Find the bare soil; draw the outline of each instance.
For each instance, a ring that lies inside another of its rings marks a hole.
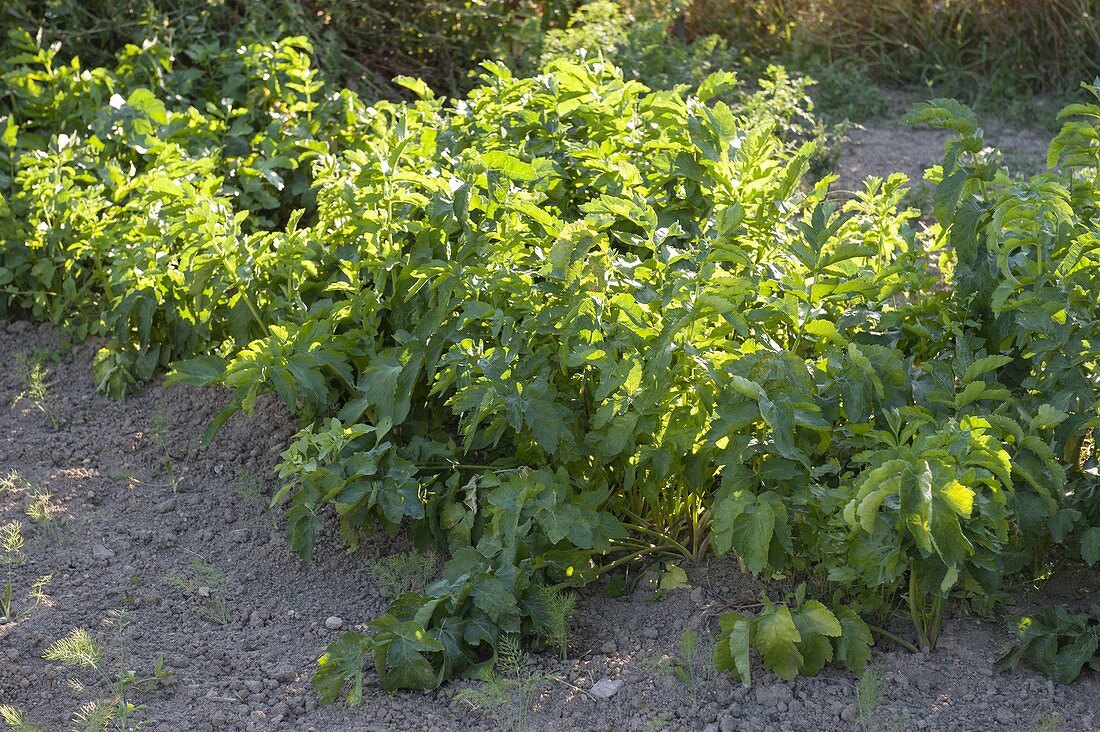
[[[0,525],[21,521],[26,539],[26,562],[12,568],[16,611],[0,628],[0,704],[13,704],[46,731],[70,729],[73,712],[108,688],[87,673],[43,660],[46,648],[79,626],[102,636],[101,622],[116,610],[128,614],[125,667],[148,670],[159,656],[173,673],[161,688],[133,695],[141,728],[158,732],[244,730],[328,731],[453,730],[660,730],[803,730],[817,732],[860,729],[856,678],[840,668],[787,683],[756,667],[751,689],[710,671],[700,651],[683,681],[672,669],[685,628],[711,633],[723,609],[755,602],[762,586],[725,560],[688,568],[691,586],[659,601],[644,581],[628,599],[610,599],[602,587],[589,588],[579,598],[570,660],[536,656],[529,670],[545,676],[530,699],[531,715],[523,721],[519,703],[477,710],[456,695],[474,682],[460,680],[431,693],[385,694],[368,668],[362,705],[319,707],[308,677],[327,644],[383,612],[388,600],[365,567],[367,561],[409,549],[404,537],[377,536],[356,554],[347,554],[333,531],[319,537],[314,563],[303,565],[284,540],[279,512],[263,508],[277,484],[273,468],[298,425],[274,400],[262,401],[252,419],[234,416],[211,446],[200,445],[200,432],[226,400],[225,394],[153,382],[141,395],[116,403],[96,393],[90,368],[95,343],[68,346],[54,327],[0,321],[0,479],[15,471],[30,484],[48,492],[60,540],[25,514],[32,490],[23,485],[0,490]],[[916,655],[883,644],[876,648],[874,663],[882,675],[871,728],[886,730],[1100,730],[1100,676],[1088,673],[1072,685],[1061,686],[1028,671],[997,675],[992,662],[1011,639],[1006,624],[958,612],[947,620],[938,652]],[[914,171],[937,160],[942,135],[883,126],[856,133],[843,166],[849,176],[909,166]],[[48,407],[60,421],[58,428],[26,398],[9,407],[25,387],[16,354],[50,354]],[[1098,573],[1084,571],[1050,593],[1065,602],[1096,601]],[[609,699],[596,700],[589,692],[601,678],[624,683]],[[194,563],[215,569],[225,580],[201,585]],[[27,597],[36,578],[52,577],[37,603]],[[1021,603],[1041,602],[1043,597],[1021,596]],[[167,426],[158,440],[157,422],[165,418]],[[1019,132],[1022,147],[1035,145]]]
[[[918,192],[931,187],[924,180],[924,170],[941,163],[944,155],[944,145],[951,133],[944,130],[910,126],[900,122],[906,111],[915,103],[925,99],[921,95],[909,92],[892,91],[887,93],[891,108],[883,117],[864,124],[848,133],[848,142],[841,151],[837,168],[840,178],[836,187],[843,191],[858,190],[864,178],[871,175],[884,176],[896,171],[903,173],[909,178],[911,191]],[[1050,134],[1034,128],[997,119],[984,119],[979,115],[986,143],[1000,152],[1006,165],[1022,173],[1032,174],[1044,169]]]

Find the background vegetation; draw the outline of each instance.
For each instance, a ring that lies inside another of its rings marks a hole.
[[[753,616],[725,615],[715,662],[749,684],[750,651],[784,679],[835,661],[863,669],[874,633],[915,648],[933,649],[948,602],[990,613],[1013,584],[1046,574],[1057,561],[1100,561],[1096,447],[1100,281],[1100,105],[1068,105],[1044,171],[1029,178],[1005,166],[968,107],[947,98],[915,106],[907,121],[950,131],[941,165],[933,167],[934,223],[915,228],[903,176],[873,178],[843,203],[813,166],[834,139],[808,96],[809,80],[770,61],[788,59],[821,70],[834,115],[867,79],[955,86],[970,98],[1060,90],[1096,62],[1094,22],[1080,3],[777,3],[691,4],[660,12],[641,4],[477,3],[158,2],[15,4],[0,64],[0,314],[44,319],[105,340],[94,366],[99,388],[121,398],[163,368],[185,383],[228,387],[236,396],[208,431],[272,392],[303,422],[280,467],[290,543],[308,560],[320,525],[332,520],[352,550],[372,531],[409,529],[419,546],[449,555],[442,579],[397,597],[369,634],[347,633],[321,660],[315,683],[323,699],[359,698],[364,664],[372,659],[386,688],[430,688],[457,674],[481,670],[520,635],[564,653],[563,591],[651,558],[735,553],[747,572],[799,583]],[[1034,623],[1015,657],[1068,680],[1096,659],[1095,619],[1048,612]],[[1071,623],[1090,630],[1091,648],[1069,640]],[[909,641],[882,627],[901,611]]]
[[[616,46],[644,56],[656,43],[682,59],[681,45],[703,44],[690,53],[692,61],[720,49],[747,66],[760,68],[770,59],[817,76],[840,63],[845,74],[866,74],[881,85],[933,87],[938,95],[992,104],[1040,93],[1071,93],[1080,81],[1100,74],[1100,4],[1095,0],[684,0],[673,3],[627,0],[619,4],[630,21]],[[371,94],[395,93],[390,79],[401,74],[422,78],[434,88],[453,94],[472,85],[471,69],[484,57],[502,58],[513,65],[562,46],[561,34],[544,35],[545,30],[600,24],[607,12],[591,11],[586,19],[572,14],[585,3],[575,0],[276,0],[122,0],[118,2],[65,0],[16,0],[6,4],[7,19],[34,33],[41,31],[44,44],[61,41],[65,54],[79,55],[89,67],[106,63],[127,44],[154,38],[180,52],[193,44],[232,43],[237,36],[303,35],[310,39],[319,68],[336,81]],[[634,65],[621,63],[629,75]],[[604,33],[591,27],[586,34]]]

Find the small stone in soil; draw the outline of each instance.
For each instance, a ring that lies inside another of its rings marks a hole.
[[[591,695],[598,699],[608,699],[618,692],[624,682],[621,680],[613,680],[602,678],[596,682],[590,691]]]
[[[292,667],[286,666],[275,668],[270,674],[272,679],[279,682],[285,682],[292,681],[296,676],[296,672]]]
[[[104,545],[95,545],[92,550],[92,557],[97,560],[108,560],[114,557],[115,553]]]
[[[330,630],[336,630],[340,629],[343,625],[343,621],[340,617],[336,616],[331,616],[326,619],[325,623],[325,627]]]

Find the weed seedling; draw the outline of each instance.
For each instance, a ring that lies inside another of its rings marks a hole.
[[[6,490],[18,493],[33,488],[32,484],[28,481],[16,470],[12,468],[6,477],[0,478],[0,490]]]
[[[871,732],[876,711],[880,701],[880,685],[882,674],[880,667],[871,665],[865,668],[859,678],[859,685],[857,695],[857,703],[861,727],[866,732]]]
[[[36,606],[43,607],[53,607],[55,604],[52,598],[46,592],[46,587],[52,580],[53,575],[44,575],[36,579],[29,594],[29,598],[33,600]]]
[[[482,683],[479,687],[464,689],[457,694],[456,698],[467,703],[473,709],[483,709],[500,723],[501,727],[517,731],[529,729],[529,714],[534,694],[552,678],[547,675],[531,672],[528,668],[531,657],[521,648],[519,636],[506,636],[501,640],[494,668],[482,675]]]
[[[24,543],[22,533],[22,524],[17,521],[5,525],[0,531],[0,563],[6,566],[6,574],[4,586],[0,590],[0,615],[10,621],[15,618],[12,611],[13,583],[11,576],[11,569],[25,560],[23,549]]]
[[[13,408],[21,401],[25,399],[45,416],[54,431],[60,427],[60,421],[50,405],[51,399],[49,393],[50,384],[47,380],[49,372],[43,365],[41,360],[37,356],[29,357],[25,354],[17,354],[16,359],[19,363],[22,379],[25,384],[25,389],[14,398],[11,404]]]
[[[267,495],[267,491],[263,482],[257,474],[248,468],[240,468],[238,475],[240,481],[234,492],[241,499],[256,506],[271,519],[273,527],[276,523],[276,519]]]
[[[688,688],[693,707],[698,704],[700,692],[712,686],[715,674],[714,654],[715,648],[714,638],[708,633],[702,634],[691,628],[685,628],[681,636],[677,658],[672,661],[672,670],[679,680]]]
[[[671,719],[671,714],[665,713],[650,721],[645,728],[645,732],[661,732],[666,729]]]
[[[439,560],[435,553],[429,551],[423,554],[415,552],[393,554],[376,561],[368,561],[365,566],[368,573],[376,583],[380,592],[383,596],[392,600],[406,593],[420,590],[434,578],[438,569]]]
[[[44,489],[32,488],[25,511],[28,517],[44,530],[51,537],[58,548],[62,548],[63,542],[59,524],[55,517],[60,508],[52,503],[52,494]]]
[[[173,494],[178,491],[180,477],[172,457],[168,441],[169,416],[167,410],[162,405],[157,407],[150,420],[150,432],[155,443],[162,453],[161,466],[169,481],[167,485],[172,488]]]
[[[693,708],[698,705],[700,693],[712,687],[716,674],[714,661],[715,639],[709,634],[702,634],[692,628],[687,628],[682,632],[676,655],[652,655],[641,658],[641,664],[649,670],[670,675],[680,681],[687,688]]]
[[[0,479],[0,490],[6,490],[24,495],[26,501],[25,514],[49,534],[59,548],[63,545],[59,526],[54,517],[60,512],[61,508],[52,502],[52,494],[48,491],[33,484],[27,480],[17,471],[13,469],[4,477]]]
[[[1056,713],[1041,716],[1035,723],[1033,728],[1033,732],[1057,732],[1059,728],[1060,717]]]
[[[536,634],[540,641],[547,647],[555,649],[563,660],[567,660],[569,644],[573,638],[571,622],[575,607],[575,596],[552,587],[544,586],[540,588],[538,601],[540,614]]]
[[[41,727],[33,723],[28,719],[15,707],[8,705],[0,705],[0,718],[6,725],[10,732],[43,732]]]
[[[216,567],[197,557],[190,560],[191,576],[170,573],[165,578],[168,584],[199,603],[199,610],[202,615],[211,621],[224,626],[229,622],[227,606],[224,597],[226,582],[225,574]]]
[[[161,658],[157,658],[151,671],[144,674],[128,668],[126,642],[128,620],[124,612],[114,611],[103,622],[110,639],[105,643],[97,640],[85,628],[77,628],[51,646],[43,656],[47,660],[92,672],[95,677],[95,685],[107,693],[97,695],[79,708],[73,717],[83,730],[115,730],[125,731],[138,726],[133,716],[145,707],[132,702],[133,693],[150,693],[170,675]],[[70,686],[81,694],[89,688],[77,679],[70,679]]]

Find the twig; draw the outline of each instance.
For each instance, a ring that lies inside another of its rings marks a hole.
[[[596,697],[587,690],[577,686],[567,681],[562,677],[556,674],[548,674],[547,678],[554,681],[569,687],[576,691],[577,691],[586,696],[593,701],[597,701]]]

